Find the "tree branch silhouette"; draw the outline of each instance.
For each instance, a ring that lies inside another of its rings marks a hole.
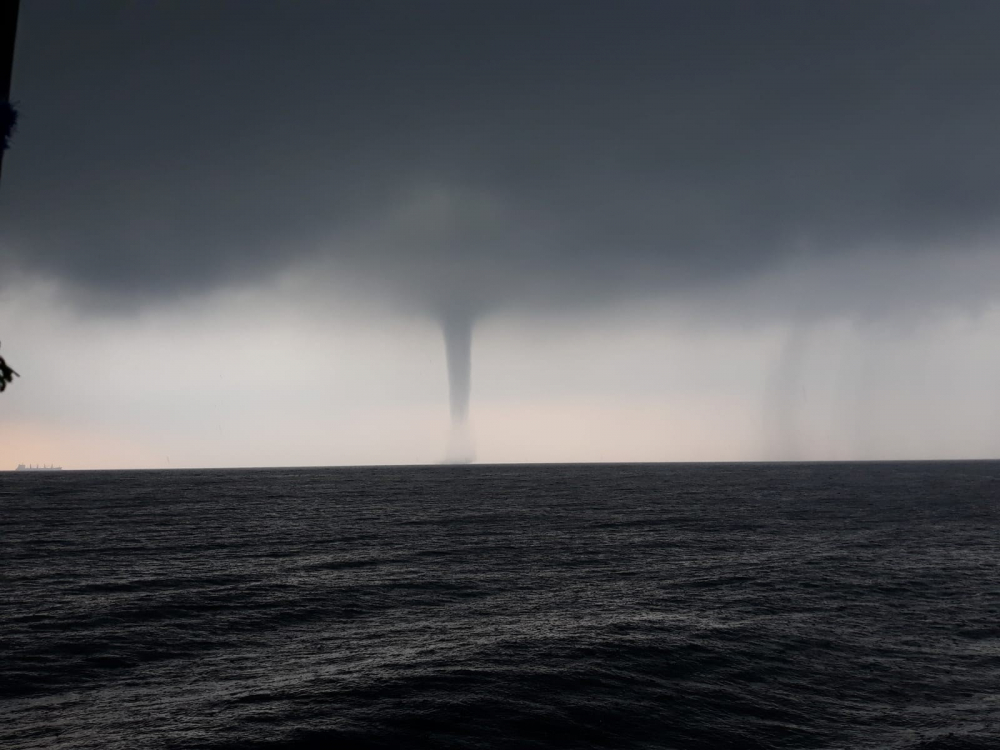
[[[20,377],[18,373],[8,366],[3,357],[0,355],[0,393],[6,389],[8,383],[12,382],[14,377]]]
[[[0,170],[2,170],[2,163],[3,153],[9,146],[9,141],[17,122],[17,112],[10,100],[10,91],[16,34],[19,11],[19,0],[0,0],[0,127],[2,138],[2,148],[0,148]]]
[[[9,148],[10,140],[17,123],[17,110],[10,101],[10,89],[14,49],[20,0],[0,0],[0,98],[0,135],[2,142],[0,149],[0,170],[2,170],[2,154]],[[4,391],[18,373],[9,367],[2,356],[0,356],[0,392]]]

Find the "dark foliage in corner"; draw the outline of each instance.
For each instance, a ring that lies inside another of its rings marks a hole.
[[[19,374],[7,365],[3,357],[0,355],[0,392],[5,391],[7,384],[12,382],[15,376],[19,377]]]

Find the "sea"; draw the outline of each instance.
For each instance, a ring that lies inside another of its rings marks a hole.
[[[866,748],[942,750],[1000,749],[1000,462],[426,466],[422,467],[22,473],[0,473],[0,749],[54,749],[543,748]]]

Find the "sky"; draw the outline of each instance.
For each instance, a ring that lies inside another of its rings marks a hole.
[[[0,351],[22,375],[0,398],[1,469],[25,462],[91,468],[317,465],[438,462],[767,460],[1000,457],[1000,113],[996,2],[915,0],[773,1],[426,0],[153,2],[36,0],[22,6],[11,94],[22,114],[0,187]]]

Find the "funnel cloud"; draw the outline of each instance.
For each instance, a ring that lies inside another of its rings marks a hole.
[[[469,409],[471,386],[472,324],[471,315],[455,311],[444,316],[442,323],[448,373],[451,428],[447,458],[448,462],[463,463],[472,460],[474,453],[471,432],[469,424]]]

